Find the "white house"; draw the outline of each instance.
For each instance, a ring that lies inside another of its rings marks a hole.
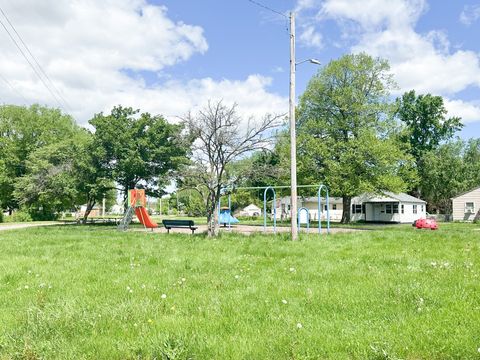
[[[262,215],[263,211],[262,209],[261,209],[257,206],[253,204],[251,204],[249,205],[238,212],[238,215],[241,216],[248,216],[253,217]]]
[[[458,195],[452,199],[452,214],[453,220],[464,221],[472,221],[475,217],[480,208],[480,187],[478,187],[469,191]]]
[[[422,200],[403,193],[396,194],[389,192],[384,192],[383,195],[362,194],[362,195],[352,198],[351,205],[351,221],[357,221],[362,220],[368,222],[381,222],[410,223],[418,219],[426,217],[426,202]],[[308,209],[310,216],[310,220],[318,221],[318,201],[317,197],[298,197],[298,208],[304,207]],[[342,216],[343,208],[343,199],[338,197],[331,197],[329,200],[330,221],[340,221]],[[277,199],[276,212],[277,219],[286,218],[290,218],[290,197],[284,197],[278,200]],[[327,206],[324,198],[322,198],[320,219],[326,220],[327,212]]]

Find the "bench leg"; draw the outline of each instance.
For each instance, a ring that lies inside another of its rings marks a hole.
[[[192,232],[193,235],[195,230],[194,229],[191,230]]]
[[[167,234],[169,234],[170,228],[167,228]]]

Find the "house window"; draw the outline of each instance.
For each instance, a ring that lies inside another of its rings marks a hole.
[[[352,204],[352,214],[361,214],[362,212],[362,205],[360,204]]]
[[[417,214],[417,205],[413,205],[413,214]]]
[[[337,205],[335,204],[333,204],[332,207],[333,210],[337,210]]]
[[[291,208],[289,204],[288,206],[288,210],[289,212]]]
[[[402,203],[401,208],[401,213],[404,214],[404,206]]]
[[[362,213],[365,214],[366,212],[366,205],[364,204],[362,204]]]
[[[475,206],[474,202],[466,202],[465,205],[465,213],[474,213],[475,211]]]
[[[392,205],[390,204],[386,204],[386,212],[387,214],[391,214],[392,212]]]
[[[399,207],[398,203],[394,203],[393,206],[393,212],[394,214],[398,214],[399,212]]]
[[[425,211],[424,210],[424,205],[421,205],[421,212]]]
[[[324,205],[324,210],[327,211],[328,209],[327,205]]]

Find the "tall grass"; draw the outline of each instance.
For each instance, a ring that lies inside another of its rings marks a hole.
[[[303,235],[300,242],[290,242],[286,236],[245,236],[224,233],[219,239],[209,239],[201,235],[159,234],[133,232],[121,233],[107,227],[52,227],[0,232],[0,359],[358,359],[478,359],[480,355],[480,232],[472,225],[451,224],[436,231],[423,231],[404,226],[327,236]]]

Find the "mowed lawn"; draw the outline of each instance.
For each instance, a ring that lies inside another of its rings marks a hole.
[[[477,225],[441,224],[440,231],[416,230],[410,226],[380,227],[376,230],[326,236],[303,236],[301,241],[292,243],[284,236],[247,236],[227,234],[213,240],[200,235],[156,234],[141,232],[120,233],[109,227],[86,227],[74,226],[39,228],[0,232],[0,359],[334,359],[480,359],[480,232]]]

